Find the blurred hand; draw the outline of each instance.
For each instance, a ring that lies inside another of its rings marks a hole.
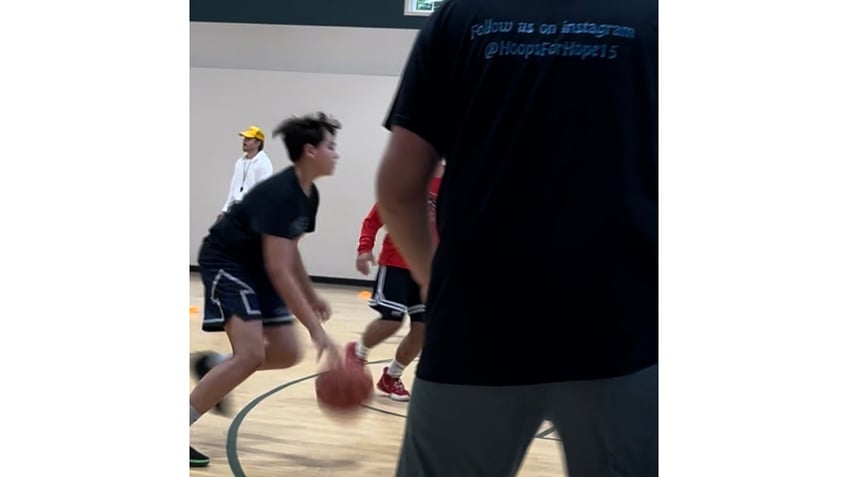
[[[331,306],[327,301],[320,297],[316,297],[316,299],[311,305],[312,308],[318,316],[321,322],[325,322],[331,317],[332,313]]]
[[[340,362],[341,358],[341,353],[338,347],[332,339],[326,333],[322,327],[319,327],[315,332],[311,334],[312,341],[316,348],[317,353],[317,357],[316,361],[320,361],[326,351],[328,359],[332,362]]]
[[[376,265],[375,258],[371,252],[363,252],[357,257],[356,262],[356,269],[364,275],[369,275],[370,271],[370,265]]]

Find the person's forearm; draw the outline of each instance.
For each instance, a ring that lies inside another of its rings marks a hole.
[[[414,133],[401,127],[393,127],[390,139],[377,174],[377,203],[379,207],[379,213],[392,239],[410,268],[413,276],[419,284],[425,286],[429,283],[431,263],[434,251],[429,220],[428,189],[431,177],[440,158],[433,146]]]
[[[280,269],[270,271],[269,275],[274,288],[283,299],[289,309],[311,334],[321,328],[320,320],[310,304],[310,300],[302,287],[299,279],[296,270],[287,270],[281,267]]]
[[[375,204],[363,220],[361,227],[360,236],[358,242],[358,253],[370,252],[373,248],[378,230],[383,226],[383,223],[378,212],[378,206]]]
[[[310,304],[315,302],[317,299],[317,293],[316,293],[311,279],[306,271],[299,249],[294,261],[294,270],[296,278],[305,297]]]

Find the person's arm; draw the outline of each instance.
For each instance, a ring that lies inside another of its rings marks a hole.
[[[239,167],[242,161],[237,160],[230,183],[230,187],[228,193],[227,198],[221,211],[221,214],[226,213],[232,205],[235,200],[235,191],[238,186]]]
[[[445,21],[456,5],[448,2],[431,15],[418,34],[405,66],[396,95],[384,124],[390,132],[388,144],[378,170],[377,185],[377,200],[381,217],[393,241],[405,259],[413,276],[424,292],[429,284],[431,263],[434,247],[428,216],[428,186],[437,163],[441,158],[450,156],[451,139],[459,116],[455,102],[449,99],[454,95],[455,84],[452,63],[445,59],[456,55],[457,45],[461,43],[453,31],[445,26]]]
[[[296,246],[293,251],[294,257],[293,264],[296,277],[310,306],[313,306],[319,299],[319,298],[314,288],[313,283],[307,272],[301,255],[299,251],[299,247]]]
[[[370,265],[376,264],[372,252],[378,230],[382,227],[383,224],[376,204],[374,204],[368,214],[363,220],[358,241],[356,265],[357,270],[364,275],[370,274]]]
[[[396,245],[401,252],[417,282],[425,286],[429,283],[432,259],[435,245],[432,239],[428,200],[429,185],[432,175],[441,156],[431,144],[416,134],[400,126],[394,126],[377,174],[377,195],[380,214]]]
[[[273,174],[273,166],[268,157],[264,156],[262,160],[257,164],[257,168],[255,171],[254,181],[254,185],[259,183],[263,181],[269,177]]]
[[[306,328],[319,351],[319,358],[324,349],[332,346],[332,342],[326,334],[321,323],[322,319],[309,300],[310,294],[315,295],[310,283],[305,289],[301,273],[305,273],[298,249],[298,241],[265,234],[262,237],[263,252],[265,263],[265,267],[272,285],[294,315]]]

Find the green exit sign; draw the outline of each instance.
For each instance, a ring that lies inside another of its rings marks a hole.
[[[404,15],[410,15],[425,16],[429,15],[437,9],[442,4],[444,0],[405,0],[405,6]]]

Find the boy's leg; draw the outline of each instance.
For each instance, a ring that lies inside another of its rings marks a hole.
[[[229,358],[232,354],[226,354],[214,351],[206,351],[192,353],[190,361],[192,374],[198,382],[215,366],[220,363]],[[213,406],[212,412],[224,416],[231,416],[233,413],[232,406],[229,399],[226,397]]]
[[[231,356],[212,368],[196,385],[190,395],[190,402],[191,406],[198,416],[202,416],[240,384],[256,371],[265,362],[265,340],[261,320],[252,320],[246,321],[235,315],[226,321],[225,327],[233,352]]]
[[[389,374],[394,377],[399,378],[405,368],[411,364],[414,359],[418,356],[422,349],[424,340],[424,323],[420,320],[411,320],[409,332],[398,345],[392,365],[398,365],[396,373],[390,365]]]
[[[233,355],[212,368],[197,384],[190,394],[190,426],[198,419],[212,408],[255,371],[264,359],[264,341],[261,321],[256,320],[246,321],[237,316],[232,316],[224,325],[233,350]],[[209,463],[209,458],[190,446],[190,467],[206,467]]]
[[[405,302],[405,286],[398,280],[402,275],[396,267],[381,266],[378,270],[372,293],[372,297],[369,303],[370,307],[382,315],[371,321],[366,328],[357,342],[348,343],[347,352],[349,357],[353,359],[353,353],[361,362],[366,362],[370,349],[397,333],[402,325],[407,309]]]
[[[423,333],[419,323],[423,321],[423,307],[419,296],[420,292],[407,269],[389,266],[380,266],[374,286],[374,291],[369,304],[372,308],[381,313],[381,317],[369,323],[358,342],[348,344],[348,355],[350,359],[357,359],[364,363],[367,359],[370,349],[396,333],[401,328],[404,316],[409,312],[411,324],[410,332],[399,345],[391,365],[383,368],[382,374],[376,384],[376,388],[395,401],[409,401],[409,393],[399,378],[406,367],[417,355],[423,342]]]
[[[354,344],[357,357],[361,360],[367,361],[368,355],[371,349],[397,333],[402,326],[403,321],[384,314],[370,322],[366,327],[359,339]]]
[[[264,334],[266,339],[265,360],[259,369],[261,370],[282,369],[288,368],[298,363],[302,358],[302,354],[298,339],[294,329],[290,324],[276,326],[270,325],[266,325],[264,329]]]
[[[265,337],[265,359],[259,370],[284,369],[292,366],[298,363],[302,357],[301,349],[293,326],[295,319],[263,271],[255,279],[264,328],[263,332]]]
[[[410,400],[410,394],[402,382],[401,377],[405,370],[420,353],[424,342],[424,326],[425,306],[422,302],[420,287],[412,278],[411,274],[405,269],[402,274],[398,272],[397,281],[404,280],[406,297],[405,301],[410,319],[410,330],[397,347],[395,357],[384,370],[377,387],[392,399],[398,401],[406,401]]]
[[[396,350],[395,356],[388,366],[384,367],[380,378],[377,383],[377,388],[394,401],[398,401],[405,402],[410,400],[410,392],[406,388],[401,378],[406,369],[420,352],[423,345],[424,335],[424,325],[420,318],[420,313],[418,321],[411,321],[409,333],[403,339],[399,344]],[[411,319],[415,316],[411,314]]]
[[[192,422],[205,413],[223,398],[254,371],[264,362],[264,343],[262,316],[259,297],[254,289],[252,277],[240,264],[215,257],[210,258],[201,252],[200,263],[204,287],[205,301],[203,323],[203,330],[209,332],[227,332],[233,354],[210,368],[199,380],[190,396]]]
[[[405,302],[410,319],[410,330],[398,346],[393,363],[389,368],[389,375],[396,378],[400,377],[404,369],[416,358],[423,348],[424,336],[425,305],[422,301],[420,287],[407,269],[398,274],[397,281],[405,281],[405,291],[406,297]]]

